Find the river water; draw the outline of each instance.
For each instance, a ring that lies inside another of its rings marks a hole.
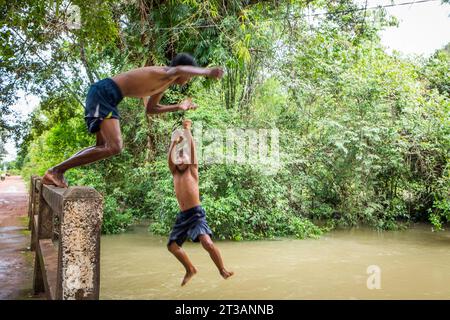
[[[450,231],[432,232],[429,225],[416,225],[405,231],[378,232],[367,228],[333,231],[317,239],[299,240],[287,239],[267,241],[245,241],[241,242],[221,241],[216,242],[222,253],[226,266],[236,274],[226,281],[220,277],[208,255],[198,243],[187,242],[184,247],[199,272],[185,287],[179,287],[185,270],[166,248],[166,238],[149,234],[146,226],[135,226],[132,231],[119,235],[103,236],[101,244],[101,299],[450,299]]]

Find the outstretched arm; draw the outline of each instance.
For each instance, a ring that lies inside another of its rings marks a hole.
[[[182,133],[178,130],[172,134],[171,140],[171,144],[169,148],[168,157],[168,163],[170,171],[173,173],[176,171],[176,165],[172,159],[176,159],[176,145],[182,141]]]
[[[164,93],[160,93],[150,97],[146,103],[146,113],[149,114],[156,114],[168,112],[179,111],[181,110],[184,111],[191,109],[196,109],[196,105],[192,103],[191,99],[187,99],[183,100],[180,104],[170,105],[165,105],[159,104],[160,101]]]
[[[218,67],[208,68],[204,68],[192,66],[183,65],[181,66],[171,67],[167,72],[168,77],[169,76],[181,76],[185,77],[204,76],[212,78],[217,79],[221,78],[223,75],[223,71],[222,69]]]
[[[176,145],[175,141],[171,141],[171,144],[169,148],[168,157],[168,165],[171,172],[174,173],[176,169],[176,166],[174,162],[172,160],[174,156],[175,158],[175,153],[174,153]]]
[[[185,134],[186,138],[190,140],[190,158],[191,164],[196,165],[198,164],[197,159],[196,151],[195,142],[191,133],[191,126],[192,122],[188,119],[183,121],[183,126],[185,130]]]
[[[183,134],[179,131],[175,131],[172,136],[172,140],[170,148],[169,147],[168,160],[169,168],[172,173],[173,174],[177,172],[183,172],[189,167],[189,163],[176,162],[178,161],[176,160],[174,163],[173,159],[177,159],[177,146],[179,144],[184,140]],[[182,152],[182,150],[179,151]]]

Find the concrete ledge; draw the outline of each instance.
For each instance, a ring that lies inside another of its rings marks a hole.
[[[59,188],[52,186],[47,185],[43,185],[42,190],[42,195],[48,205],[50,206],[54,213],[60,215],[62,212],[65,188]]]
[[[38,191],[40,190],[41,184],[41,177],[37,177],[35,180],[35,190]]]
[[[57,272],[58,252],[50,239],[43,239],[39,241],[38,251],[39,262],[41,266],[42,274],[46,295],[48,300],[54,300],[56,296],[57,276]]]
[[[29,214],[32,218],[32,241],[31,246],[36,252],[33,287],[35,292],[46,292],[47,298],[51,300],[59,299],[66,300],[72,300],[99,299],[100,277],[100,237],[103,214],[103,197],[93,187],[78,187],[60,188],[49,185],[42,185],[40,177],[31,177],[32,187],[30,191],[30,197],[34,200],[29,209]],[[58,234],[58,244],[57,249],[51,240]]]
[[[48,185],[43,185],[42,190],[43,196],[48,205],[50,206],[54,213],[61,215],[63,208],[65,200],[86,199],[102,199],[102,197],[94,188],[90,187],[79,187],[59,188],[54,186]]]
[[[36,245],[38,241],[38,231],[37,233],[38,227],[38,216],[34,214],[33,218],[31,238],[30,250],[33,251],[37,250],[36,249]]]

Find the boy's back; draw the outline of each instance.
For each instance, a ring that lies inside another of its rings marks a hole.
[[[117,75],[112,78],[120,88],[123,96],[140,98],[153,95],[164,91],[169,87],[176,78],[176,76],[171,76],[166,73],[169,67],[151,66],[131,70]]]

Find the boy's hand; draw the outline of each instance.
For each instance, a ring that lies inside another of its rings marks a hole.
[[[192,121],[190,119],[186,119],[184,120],[183,121],[183,128],[189,130],[191,129]]]
[[[224,72],[222,68],[218,67],[212,67],[214,68],[209,68],[209,72],[208,77],[215,79],[219,79],[222,78]]]
[[[193,109],[193,110],[197,108],[197,106],[192,102],[193,101],[189,98],[182,101],[179,106],[179,110],[184,111],[188,110]]]

